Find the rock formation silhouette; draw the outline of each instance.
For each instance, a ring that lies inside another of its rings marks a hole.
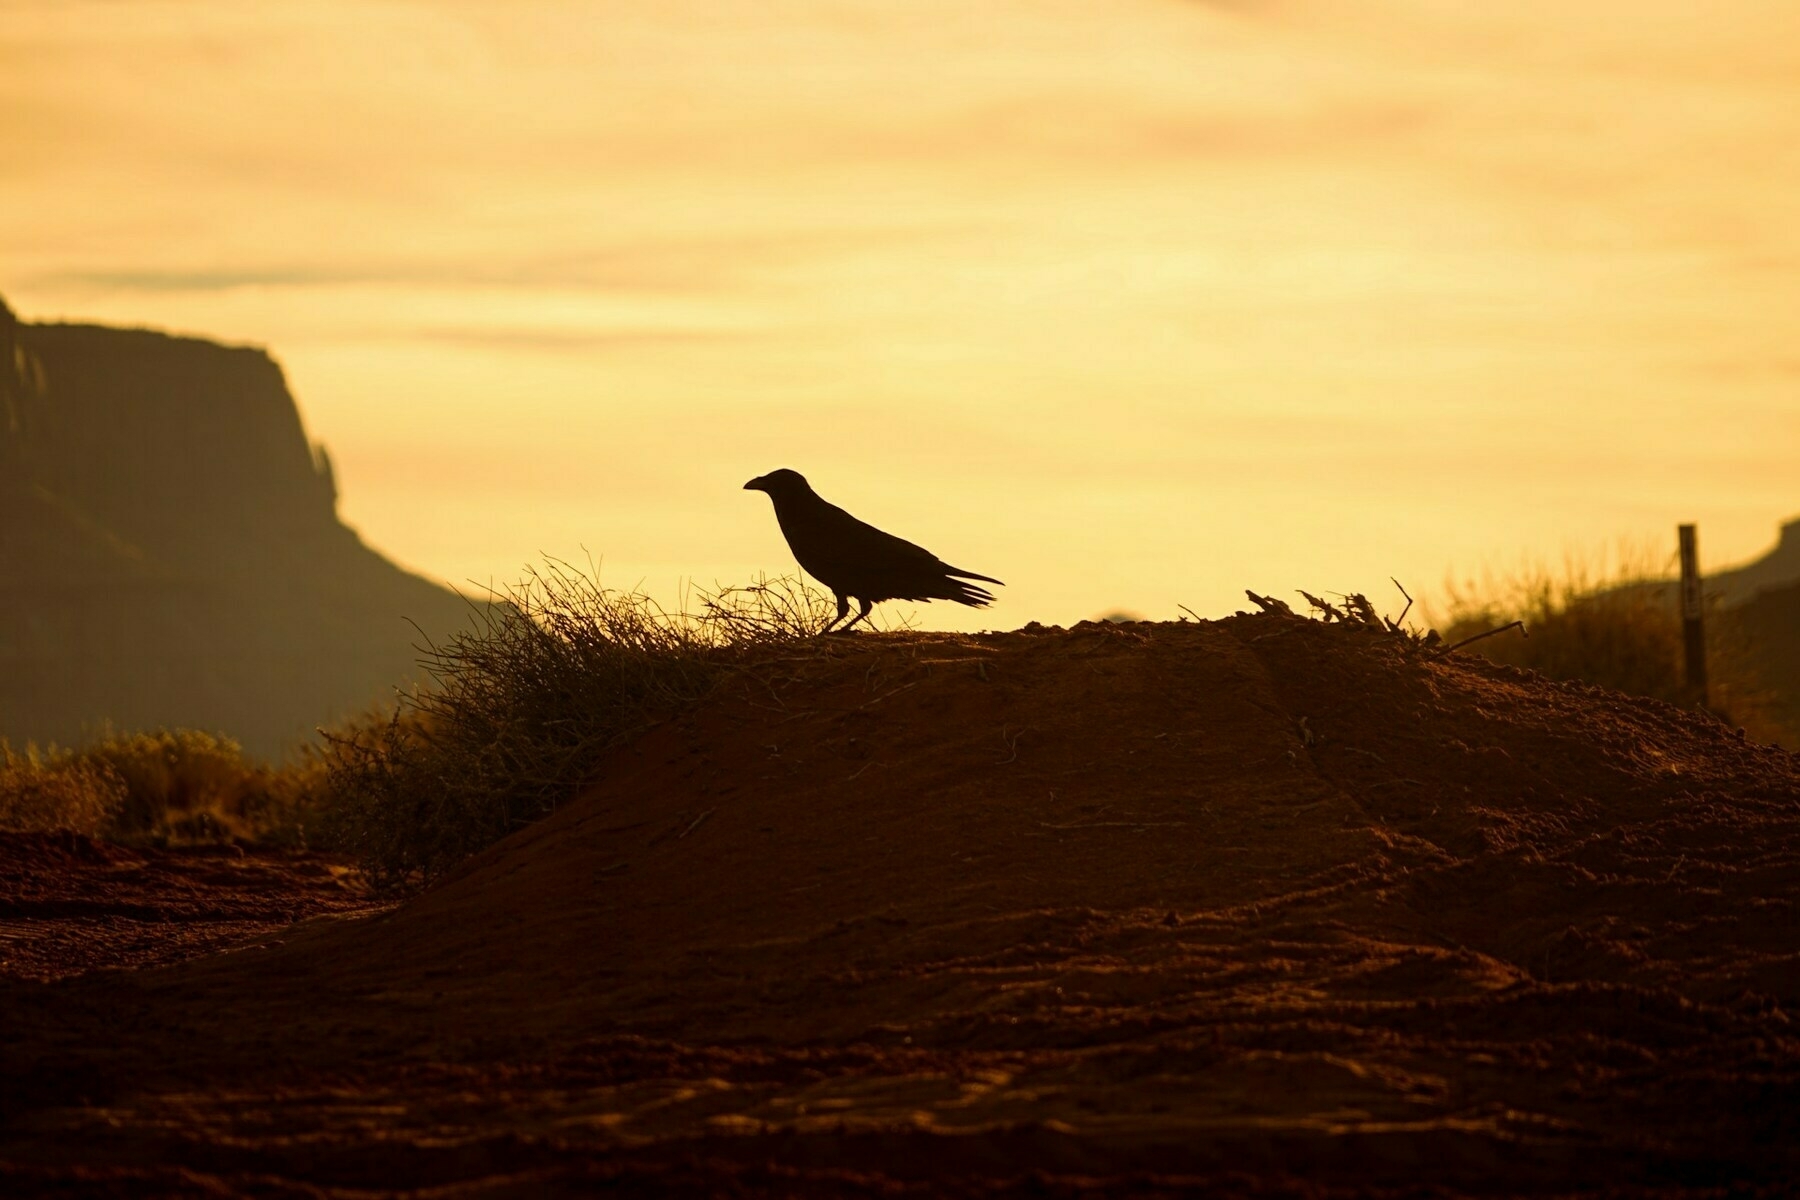
[[[280,368],[265,351],[136,329],[21,322],[0,302],[0,735],[17,747],[28,741],[78,744],[102,730],[184,726],[225,733],[256,754],[272,755],[310,735],[315,726],[369,706],[415,672],[420,631],[437,638],[466,623],[469,609],[455,593],[403,571],[363,543],[337,516],[335,484],[323,448],[310,446]]]
[[[1707,576],[1708,589],[1723,594],[1727,603],[1736,604],[1751,602],[1760,594],[1800,585],[1800,516],[1784,521],[1779,530],[1777,544],[1763,556],[1739,567],[1716,571]]]

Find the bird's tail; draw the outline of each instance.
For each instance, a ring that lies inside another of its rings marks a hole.
[[[978,580],[1003,586],[1003,581],[973,572],[952,567],[945,567],[945,574],[967,579]],[[974,590],[985,594],[984,589],[975,588]]]
[[[948,594],[943,598],[974,607],[985,607],[993,602],[994,596],[986,589],[956,578],[947,578]],[[988,578],[983,576],[972,576],[976,578]],[[997,584],[999,580],[988,580]]]

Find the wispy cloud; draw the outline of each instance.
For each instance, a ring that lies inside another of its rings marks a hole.
[[[394,335],[406,340],[441,343],[464,347],[486,347],[515,351],[541,351],[567,354],[654,348],[686,348],[752,340],[767,341],[769,332],[752,330],[712,330],[671,328],[580,331],[538,328],[512,329],[470,325],[457,327],[413,327]]]

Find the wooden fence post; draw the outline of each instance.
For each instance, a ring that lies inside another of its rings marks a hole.
[[[1685,647],[1685,676],[1688,689],[1703,708],[1709,703],[1703,625],[1703,593],[1698,565],[1696,525],[1690,524],[1678,525],[1681,566],[1681,609]]]

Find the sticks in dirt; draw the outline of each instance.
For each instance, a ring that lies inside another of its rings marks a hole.
[[[1520,631],[1522,637],[1529,638],[1529,634],[1523,620],[1514,620],[1503,625],[1461,640],[1444,648],[1443,653],[1449,653],[1468,645],[1516,628]]]
[[[1345,622],[1349,619],[1343,612],[1329,602],[1313,595],[1301,588],[1299,593],[1316,609],[1325,613],[1329,619]]]
[[[918,686],[922,680],[915,681],[896,687],[857,706],[849,711],[862,711],[889,698]]]
[[[1395,577],[1389,578],[1407,602],[1398,618],[1388,618],[1379,614],[1367,597],[1360,593],[1343,594],[1337,604],[1302,589],[1297,589],[1314,610],[1322,614],[1325,622],[1368,628],[1403,637],[1410,643],[1441,654],[1447,654],[1487,638],[1517,628],[1522,636],[1530,637],[1523,620],[1515,620],[1447,646],[1441,644],[1441,637],[1436,630],[1428,630],[1423,635],[1404,629],[1403,624],[1415,601]],[[1267,614],[1300,619],[1284,601],[1247,590],[1245,594]]]
[[[1008,765],[1016,761],[1018,757],[1018,741],[1027,730],[1023,728],[1016,733],[1008,734],[1008,727],[1003,724],[1001,737],[1009,752],[1007,756],[997,760],[996,765]]]
[[[1396,633],[1401,632],[1401,623],[1403,623],[1413,604],[1413,599],[1403,586],[1393,576],[1390,580],[1406,600],[1406,605],[1397,619],[1387,621],[1387,625],[1390,631]]]
[[[1299,588],[1300,593],[1314,609],[1324,613],[1327,622],[1360,625],[1379,631],[1402,633],[1401,628],[1396,622],[1380,616],[1365,595],[1354,593],[1341,595],[1342,608]],[[1412,600],[1408,595],[1408,610]],[[1402,588],[1402,595],[1407,595]],[[1402,618],[1406,615],[1403,609]]]
[[[1246,594],[1249,599],[1260,607],[1264,612],[1291,617],[1297,616],[1286,603],[1273,597],[1267,597],[1259,595],[1252,590],[1246,589]]]

